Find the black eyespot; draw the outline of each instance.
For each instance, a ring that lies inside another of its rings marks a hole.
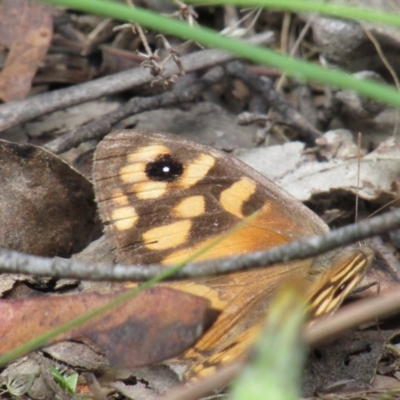
[[[348,285],[345,283],[343,284],[339,287],[336,289],[335,296],[339,296],[341,293],[345,291]]]
[[[183,166],[179,161],[169,154],[162,154],[157,157],[154,161],[147,164],[145,170],[147,177],[153,181],[157,181],[172,182],[176,180],[182,175],[183,171]]]

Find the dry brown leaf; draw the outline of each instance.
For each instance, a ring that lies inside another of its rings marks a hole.
[[[240,152],[239,157],[244,161],[280,186],[301,201],[308,201],[313,195],[328,193],[332,190],[338,189],[356,194],[357,190],[358,162],[356,157],[345,160],[335,159],[327,162],[309,161],[305,156],[301,157],[301,152],[304,147],[301,143],[293,142],[282,145],[259,148]],[[360,159],[360,185],[359,196],[365,200],[385,202],[397,196],[400,189],[400,146],[391,139],[381,144],[375,151]]]
[[[384,202],[390,200],[398,195],[400,184],[399,178],[400,174],[400,146],[391,139],[380,145],[377,149],[360,160],[360,169],[356,158],[351,160],[343,161],[337,160],[324,163],[316,162],[311,162],[303,164],[295,171],[291,174],[278,181],[278,184],[301,201],[309,200],[314,194],[327,193],[335,188],[357,194],[357,177],[360,172],[360,181],[359,196],[363,199],[371,201],[379,201]]]
[[[210,307],[210,302],[203,298],[165,287],[154,287],[146,290],[127,301],[121,306],[59,336],[51,342],[69,339],[80,339],[93,345],[103,352],[111,365],[133,368],[159,362],[177,355],[192,345],[215,318],[215,313]],[[118,294],[110,295],[100,295],[96,293],[86,293],[78,295],[53,297],[45,297],[17,300],[0,300],[0,335],[1,339],[0,353],[3,354],[32,339],[66,323],[71,320],[98,307],[104,306],[115,298]]]
[[[28,144],[21,145],[0,140],[0,163],[1,167],[0,182],[0,221],[0,246],[35,255],[67,257],[83,248],[90,242],[94,225],[95,209],[94,196],[92,185],[82,176],[56,156],[38,147]]]
[[[234,153],[236,156],[244,162],[274,182],[279,179],[295,170],[302,161],[302,155],[306,144],[299,142],[288,142],[284,144],[265,147],[258,147],[248,150],[240,150]]]
[[[24,99],[30,91],[32,80],[40,64],[46,55],[52,38],[53,25],[52,16],[48,7],[40,3],[26,0],[3,0],[1,4],[0,13],[0,43],[9,48],[9,52],[5,66],[0,74],[0,98],[6,102]]]

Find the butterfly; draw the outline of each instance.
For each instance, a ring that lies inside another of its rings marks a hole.
[[[93,170],[93,180],[101,218],[105,226],[105,232],[114,245],[117,261],[126,264],[143,264],[158,263],[169,265],[185,260],[190,255],[244,221],[242,226],[197,259],[213,259],[266,249],[308,236],[324,233],[329,229],[320,218],[305,206],[272,182],[237,159],[227,154],[173,135],[149,131],[123,130],[108,134],[96,149]],[[373,259],[373,251],[366,247],[339,249],[314,258],[228,274],[166,283],[166,285],[209,299],[213,308],[220,311],[219,317],[194,346],[175,360],[186,365],[185,379],[211,374],[219,365],[233,361],[244,354],[255,340],[265,321],[271,296],[286,277],[297,277],[307,280],[310,318],[333,312],[362,279]],[[256,212],[256,217],[250,220],[246,218]]]

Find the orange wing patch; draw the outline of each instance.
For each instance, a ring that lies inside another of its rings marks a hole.
[[[239,181],[234,183],[227,189],[222,192],[220,196],[220,202],[223,208],[228,212],[240,218],[244,218],[242,212],[243,204],[250,199],[251,196],[255,193],[256,189],[256,183],[248,178],[244,177]]]

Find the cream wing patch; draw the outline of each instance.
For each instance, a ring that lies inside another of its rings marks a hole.
[[[134,227],[139,217],[138,216],[133,206],[127,206],[125,207],[116,208],[111,215],[111,221],[116,229],[121,231],[131,229]]]
[[[256,189],[256,183],[252,180],[245,177],[240,180],[236,182],[227,189],[222,192],[220,196],[220,202],[223,208],[228,212],[240,218],[243,218],[242,209],[244,203],[255,193]]]
[[[205,200],[203,196],[200,195],[188,197],[184,199],[175,207],[173,211],[176,218],[192,218],[204,214],[205,210]]]
[[[354,258],[350,261],[351,260],[346,260],[346,262],[344,266],[339,272],[334,271],[336,272],[329,278],[332,283],[336,283],[349,276],[351,276],[355,274],[360,268],[361,267],[356,267],[360,265],[360,262],[363,267],[366,261],[366,260],[362,261],[362,258],[359,254],[358,256]]]
[[[154,228],[147,231],[143,234],[143,240],[147,248],[153,250],[164,250],[173,248],[182,244],[186,243],[192,224],[191,220],[184,220],[177,222],[173,223]]]
[[[121,190],[117,189],[113,191],[112,195],[112,199],[114,203],[121,207],[122,206],[126,206],[129,204],[129,200],[127,195],[124,194]]]
[[[121,168],[119,172],[119,176],[121,180],[125,183],[132,183],[145,181],[147,179],[145,171],[146,164],[144,163],[131,163]]]
[[[162,196],[166,193],[168,186],[167,182],[150,181],[141,182],[136,184],[132,188],[138,199],[143,200],[154,199],[158,198]]]
[[[188,165],[187,165],[183,174],[179,181],[179,186],[184,188],[188,188],[195,185],[199,181],[203,179],[208,173],[210,169],[215,165],[216,159],[208,154],[201,153],[198,158]]]
[[[170,150],[166,146],[162,145],[152,145],[138,148],[135,152],[130,153],[127,157],[128,162],[133,163],[145,163],[153,161],[155,158],[161,154],[169,154]]]

